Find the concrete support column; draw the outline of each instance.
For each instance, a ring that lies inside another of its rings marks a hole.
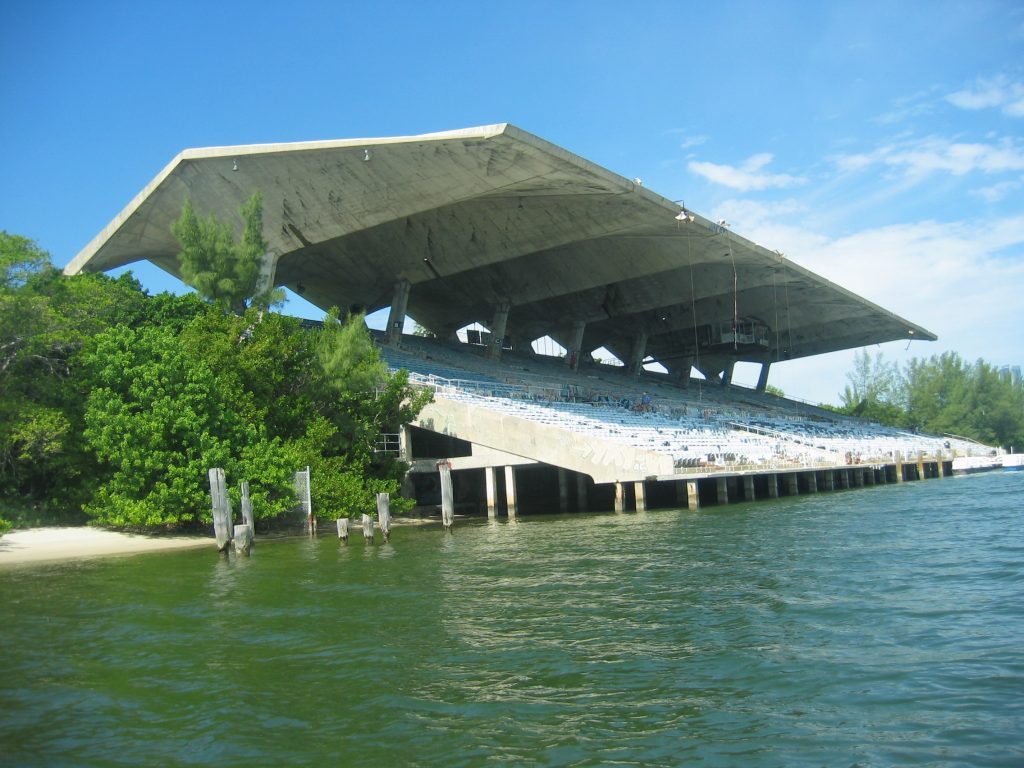
[[[725,387],[730,386],[733,375],[735,364],[735,360],[731,360],[721,374],[721,386]]]
[[[568,483],[568,473],[566,469],[559,467],[558,472],[559,500],[559,506],[560,512],[564,513],[568,511],[569,494]]]
[[[807,473],[806,477],[807,481],[808,489],[808,493],[818,493],[817,473],[812,471],[812,472]]]
[[[648,335],[646,332],[639,332],[633,338],[630,355],[629,368],[629,373],[634,376],[639,376],[642,370],[643,361],[646,355],[646,350]]]
[[[675,377],[680,387],[685,388],[689,386],[692,369],[692,358],[683,358],[680,363],[678,369],[674,370]]]
[[[856,468],[852,470],[853,476],[853,486],[858,488],[864,486],[864,478],[862,469]]]
[[[926,479],[925,465],[922,453],[918,453],[917,460],[917,467],[918,479],[922,480]]]
[[[716,480],[716,495],[718,504],[724,505],[729,503],[727,480],[725,477],[718,477]]]
[[[785,476],[785,481],[788,495],[794,496],[799,495],[798,475],[795,473],[787,473]]]
[[[495,518],[497,515],[496,492],[496,471],[495,467],[491,466],[485,468],[485,477],[486,495],[487,513],[489,518]]]
[[[778,474],[772,473],[767,475],[768,495],[769,498],[779,498]]]
[[[834,470],[825,470],[822,474],[822,481],[821,486],[822,490],[833,491],[834,489]]]
[[[635,506],[637,512],[641,512],[646,511],[645,488],[645,483],[642,481],[634,482]]]
[[[875,485],[875,474],[873,468],[863,470],[863,475],[864,485],[869,486]]]
[[[387,327],[385,331],[385,342],[390,345],[400,346],[410,289],[410,282],[405,279],[400,279],[395,283],[393,297],[389,315]]]
[[[572,333],[566,353],[566,364],[570,369],[575,371],[579,370],[583,339],[586,325],[585,321],[574,321],[572,328]]]
[[[897,452],[895,456],[896,476],[896,483],[903,483],[905,480],[903,466],[903,458],[901,453]]]
[[[502,300],[496,308],[493,320],[490,327],[491,333],[491,342],[488,352],[488,356],[492,358],[497,359],[501,357],[501,351],[507,329],[508,316],[510,311],[510,302],[506,300]]]
[[[765,361],[761,365],[761,369],[756,388],[758,392],[765,392],[767,385],[770,366],[770,362]]]
[[[698,482],[695,479],[690,481],[685,481],[687,497],[687,506],[689,510],[694,511],[700,508],[700,503]]]
[[[755,501],[755,488],[754,477],[751,475],[745,475],[743,478],[743,496],[745,501]]]
[[[577,477],[577,511],[586,511],[588,508],[587,493],[587,479],[585,475],[579,474]]]
[[[407,463],[411,463],[411,429],[409,425],[405,424],[399,428],[399,460]]]
[[[617,514],[623,512],[625,507],[625,490],[623,482],[615,481],[615,493],[614,510]]]
[[[507,513],[509,518],[515,518],[517,514],[516,497],[515,475],[513,466],[509,465],[504,467],[507,508]]]
[[[848,489],[850,486],[849,470],[843,469],[839,471],[839,485],[841,489]]]

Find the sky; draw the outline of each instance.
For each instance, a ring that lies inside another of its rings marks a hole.
[[[938,342],[895,342],[868,349],[898,363],[951,351],[999,366],[1024,364],[1024,4],[1018,1],[698,2],[620,2],[560,0],[503,2],[208,2],[7,0],[0,4],[0,229],[32,238],[63,267],[181,150],[188,147],[410,135],[507,121],[622,175],[713,220],[726,219],[732,230],[938,334]],[[854,359],[853,350],[773,365],[769,383],[808,401],[837,403]],[[132,269],[151,292],[184,288],[159,270],[141,263]],[[740,365],[736,382],[756,383],[757,367]],[[293,302],[286,311],[319,318],[319,311]]]

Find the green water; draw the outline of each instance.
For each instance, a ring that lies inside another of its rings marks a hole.
[[[955,478],[687,512],[522,518],[518,523],[459,522],[453,536],[432,527],[399,528],[388,545],[340,547],[333,538],[261,543],[251,559],[225,560],[206,549],[0,570],[0,765],[346,765],[359,766],[596,765],[831,766],[1024,765],[1024,537],[1021,526],[1024,473]]]

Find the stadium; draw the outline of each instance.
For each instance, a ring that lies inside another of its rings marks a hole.
[[[433,389],[434,402],[380,448],[398,451],[411,466],[406,489],[426,509],[440,503],[439,464],[451,471],[457,508],[467,513],[514,516],[521,511],[617,510],[717,504],[948,475],[953,458],[991,450],[953,437],[913,434],[860,421],[767,392],[770,368],[794,359],[900,339],[935,340],[935,335],[676,202],[510,124],[501,124],[417,136],[191,149],[178,154],[65,269],[66,274],[109,270],[146,259],[180,278],[172,226],[189,198],[197,211],[230,221],[252,192],[262,191],[267,252],[262,264],[263,287],[284,286],[316,306],[354,312],[388,311],[387,327],[374,335],[390,368],[407,368],[415,384]],[[741,387],[731,381],[737,362],[761,366],[756,388]]]

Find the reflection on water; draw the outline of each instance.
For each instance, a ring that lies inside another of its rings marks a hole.
[[[713,765],[1015,765],[1024,762],[1020,736],[1024,708],[1023,537],[1018,512],[1024,474],[947,479],[691,512],[562,516],[458,523],[452,535],[433,527],[397,527],[389,543],[340,542],[333,536],[260,542],[248,560],[193,550],[0,571],[0,763],[15,765],[205,764],[470,765],[676,765],[700,761]]]

